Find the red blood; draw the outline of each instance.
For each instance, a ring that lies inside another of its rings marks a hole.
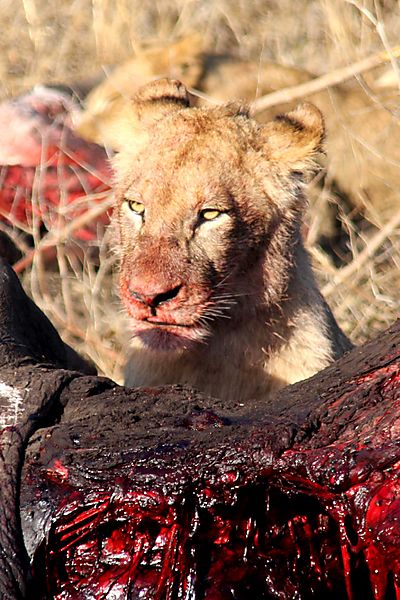
[[[38,230],[42,224],[49,230],[59,229],[103,200],[109,187],[111,172],[106,152],[103,148],[79,138],[72,130],[72,112],[79,109],[70,99],[60,92],[40,88],[22,97],[0,104],[0,128],[2,139],[0,154],[0,218],[11,225],[30,230],[35,226]],[[109,221],[109,215],[103,214],[73,233],[76,238],[87,241],[97,238],[97,224],[106,225]]]
[[[177,499],[156,494],[126,493],[113,497],[104,492],[93,492],[92,499],[65,505],[49,534],[46,584],[50,597],[66,599],[111,597],[116,598],[145,598],[157,600],[188,598],[215,600],[258,598],[315,598],[364,600],[363,591],[357,592],[355,581],[368,569],[374,600],[385,600],[389,576],[398,595],[398,576],[400,572],[400,482],[397,471],[382,485],[362,487],[359,483],[340,494],[331,491],[342,477],[339,469],[337,483],[333,477],[329,488],[316,486],[312,479],[297,477],[294,488],[293,466],[299,457],[287,452],[288,461],[274,485],[237,483],[230,473],[221,485],[228,486],[233,494],[231,503],[222,503],[216,487],[207,487],[201,506],[193,496]],[[322,452],[319,463],[313,452],[300,454],[303,463],[313,463],[312,469],[324,468],[334,455]],[[204,580],[199,585],[198,576],[204,569]],[[197,575],[193,570],[193,555],[197,563]]]
[[[28,461],[27,478],[29,482],[27,505],[48,503],[49,527],[42,545],[36,548],[33,561],[36,589],[43,589],[43,598],[94,598],[165,600],[294,600],[400,600],[400,369],[397,325],[390,334],[390,353],[397,343],[397,359],[382,355],[379,342],[372,342],[361,363],[358,349],[313,379],[289,387],[278,396],[270,414],[256,402],[242,408],[232,399],[229,409],[218,400],[197,396],[194,390],[183,392],[179,385],[153,390],[143,389],[93,393],[93,382],[81,381],[67,391],[69,400],[60,423],[43,437]],[[58,457],[71,467],[68,482],[58,480],[50,473],[46,456]],[[69,441],[79,435],[78,449]],[[42,489],[42,500],[32,494]],[[312,400],[307,397],[313,387]]]

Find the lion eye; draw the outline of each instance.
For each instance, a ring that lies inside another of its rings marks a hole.
[[[214,220],[221,215],[221,211],[216,209],[205,209],[201,211],[200,215],[201,219],[208,221]]]
[[[141,216],[143,216],[143,215],[145,211],[145,207],[143,203],[136,201],[126,199],[129,207],[131,211]]]

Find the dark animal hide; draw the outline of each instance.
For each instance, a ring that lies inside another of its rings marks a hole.
[[[0,279],[0,598],[129,599],[181,600],[312,599],[392,600],[400,597],[400,419],[400,322],[363,348],[357,348],[314,377],[285,389],[271,401],[240,404],[233,399],[223,403],[183,387],[128,390],[107,379],[68,370],[68,352],[48,321],[23,292],[13,272],[3,264]]]

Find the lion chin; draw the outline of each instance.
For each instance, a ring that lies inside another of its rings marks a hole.
[[[147,322],[145,326],[143,321],[138,328],[134,328],[133,336],[134,342],[138,341],[142,347],[146,348],[153,351],[164,352],[183,352],[200,343],[204,343],[209,334],[207,330],[198,326],[166,325],[154,325]]]

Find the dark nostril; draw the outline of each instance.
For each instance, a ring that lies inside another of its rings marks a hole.
[[[156,294],[141,293],[134,291],[130,289],[131,296],[140,302],[154,308],[173,299],[178,295],[181,288],[183,284],[180,284],[175,287],[163,292]]]
[[[178,294],[182,286],[181,284],[165,292],[158,294],[153,298],[151,302],[151,306],[155,307],[163,303],[165,303],[175,298]]]

